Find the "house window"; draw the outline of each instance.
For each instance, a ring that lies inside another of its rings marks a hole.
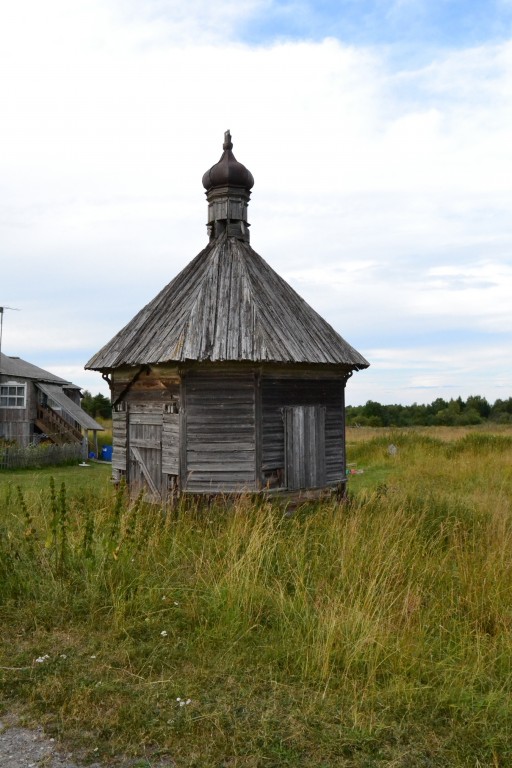
[[[0,407],[5,408],[26,408],[26,385],[13,382],[9,382],[0,385]]]

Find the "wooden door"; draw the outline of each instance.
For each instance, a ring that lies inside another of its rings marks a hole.
[[[128,481],[132,489],[146,488],[151,496],[157,499],[162,498],[162,432],[163,416],[161,404],[136,404],[130,403],[128,414],[128,440],[129,454]]]
[[[319,487],[324,487],[326,480],[325,440],[325,407],[318,405],[300,406],[286,407],[283,412],[285,431],[285,462],[286,486],[288,490],[295,490]]]

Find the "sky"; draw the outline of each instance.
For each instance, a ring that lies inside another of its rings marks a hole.
[[[512,0],[215,0],[20,0],[0,3],[0,306],[18,308],[4,312],[2,352],[23,358],[94,392],[109,393],[99,373],[83,371],[85,363],[186,265],[207,243],[203,173],[221,157],[224,130],[231,129],[235,155],[256,178],[249,210],[252,247],[308,301],[372,366],[350,378],[346,403],[423,403],[478,394],[492,402],[512,395]]]

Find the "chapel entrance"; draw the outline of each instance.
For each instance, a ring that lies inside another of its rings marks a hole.
[[[288,490],[299,490],[305,488],[321,487],[325,485],[325,407],[318,405],[306,405],[302,406],[285,407],[283,411],[285,436],[285,482]]]
[[[128,479],[132,488],[147,488],[151,495],[158,499],[162,498],[162,439],[163,413],[161,404],[138,404],[130,403],[128,415],[128,446],[129,450],[128,465]]]

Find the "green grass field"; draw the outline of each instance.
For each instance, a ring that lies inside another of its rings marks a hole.
[[[374,768],[381,767],[511,766],[512,760],[512,429],[432,429],[392,431],[348,429],[348,462],[363,473],[350,476],[348,501],[305,505],[289,515],[265,501],[243,498],[201,506],[183,503],[170,513],[129,498],[111,486],[108,465],[0,474],[0,698],[6,711],[15,711],[106,763],[122,755],[135,756],[148,768],[162,758],[178,768],[286,766]]]
[[[53,467],[47,467],[35,470],[31,469],[24,469],[13,471],[0,470],[0,502],[9,492],[8,488],[15,489],[19,486],[32,500],[35,495],[43,495],[48,491],[50,478],[54,478],[55,484],[60,485],[63,481],[69,494],[92,491],[105,490],[109,485],[112,472],[111,464],[107,462],[89,461],[87,467],[70,466],[66,465]]]

